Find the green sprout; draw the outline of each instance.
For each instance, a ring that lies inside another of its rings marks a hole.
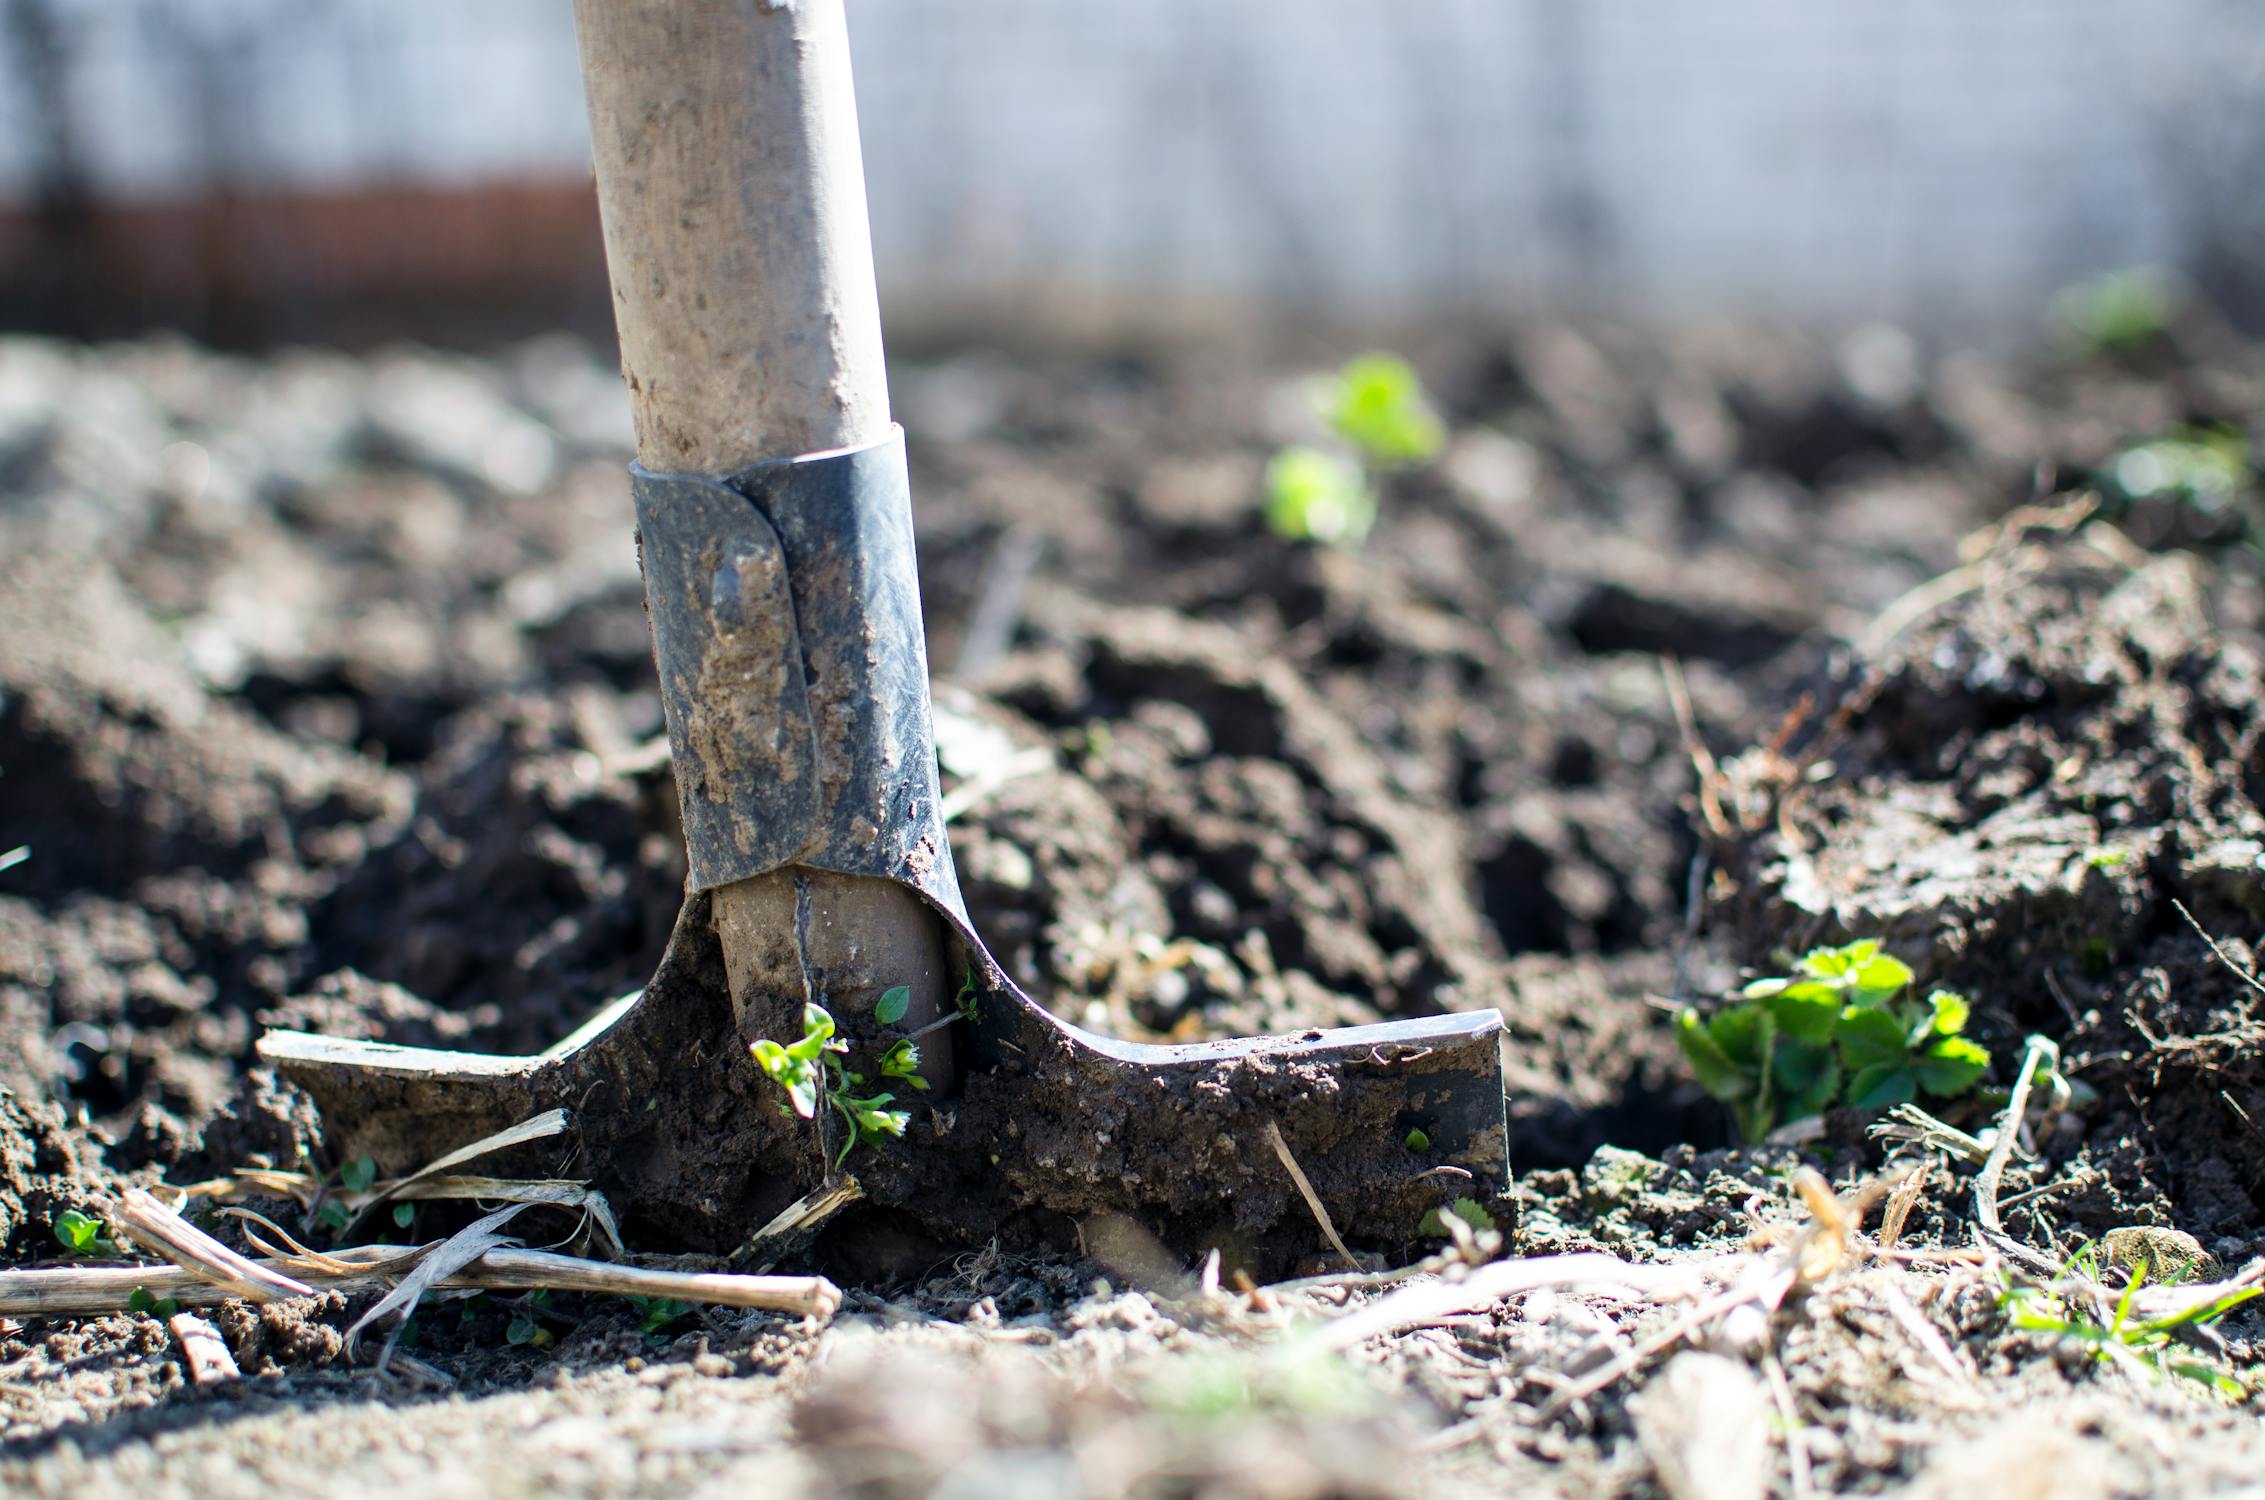
[[[508,1345],[541,1349],[554,1342],[554,1335],[542,1320],[542,1315],[549,1310],[551,1299],[549,1289],[538,1289],[519,1302],[505,1330],[505,1338]]]
[[[91,1256],[98,1255],[111,1256],[119,1253],[118,1247],[103,1221],[75,1209],[66,1209],[55,1217],[52,1227],[57,1242],[72,1255]]]
[[[2150,1272],[2144,1258],[2135,1264],[2114,1310],[2106,1315],[2091,1297],[2071,1294],[2062,1283],[2051,1287],[2015,1283],[2010,1276],[1998,1303],[2016,1329],[2051,1334],[2090,1346],[2095,1360],[2195,1381],[2234,1401],[2248,1394],[2243,1384],[2219,1364],[2196,1357],[2188,1330],[2208,1327],[2239,1305],[2259,1296],[2265,1288],[2241,1287],[2216,1297],[2206,1297],[2185,1308],[2153,1318],[2135,1316],[2135,1301]],[[2095,1248],[2087,1243],[2063,1269],[2080,1286],[2092,1285],[2097,1277]],[[2159,1285],[2175,1284],[2176,1276]]]
[[[1445,1237],[1449,1235],[1447,1216],[1451,1215],[1479,1233],[1497,1231],[1496,1222],[1483,1206],[1473,1199],[1461,1197],[1454,1200],[1445,1210],[1434,1208],[1427,1213],[1419,1225],[1419,1233],[1432,1236]]]
[[[1348,545],[1364,540],[1377,518],[1377,501],[1357,460],[1311,447],[1295,446],[1278,452],[1267,466],[1267,525],[1278,535],[1290,540],[1309,540],[1331,545]]]
[[[639,1311],[641,1330],[649,1335],[658,1335],[670,1326],[690,1315],[694,1310],[693,1304],[679,1300],[660,1297],[645,1297],[632,1295],[628,1299]]]
[[[145,1287],[136,1286],[127,1298],[127,1309],[131,1312],[161,1319],[169,1318],[180,1311],[180,1303],[174,1298],[157,1298]]]
[[[805,1004],[803,1037],[788,1045],[762,1038],[750,1050],[760,1069],[785,1092],[793,1113],[805,1119],[815,1119],[821,1100],[843,1119],[847,1135],[833,1165],[838,1168],[857,1144],[876,1146],[887,1137],[901,1137],[909,1121],[909,1113],[885,1108],[895,1100],[894,1092],[860,1093],[869,1080],[848,1068],[840,1056],[848,1050],[848,1042],[837,1038],[834,1018],[822,1005]],[[907,1039],[894,1044],[883,1056],[883,1074],[926,1088],[926,1081],[911,1077],[910,1069],[917,1065],[917,1051]],[[892,1062],[904,1071],[891,1073]]]
[[[1874,1111],[1913,1100],[1919,1092],[1952,1098],[1974,1088],[1990,1066],[1990,1053],[1962,1035],[1971,1013],[1965,998],[1936,989],[1923,1001],[1902,998],[1915,976],[1909,966],[1882,951],[1878,940],[1861,940],[1842,947],[1816,950],[1801,958],[1793,975],[1748,984],[1740,1000],[1706,1018],[1688,1007],[1676,1017],[1677,1040],[1701,1087],[1730,1107],[1743,1139],[1756,1142],[1788,1122],[1820,1114],[1838,1104]]]
[[[1350,361],[1335,375],[1317,383],[1314,394],[1315,411],[1344,450],[1296,445],[1277,452],[1266,468],[1266,523],[1279,537],[1335,545],[1357,545],[1373,527],[1378,509],[1373,481],[1380,470],[1433,459],[1445,443],[1446,428],[1427,400],[1416,372],[1404,359],[1388,354],[1368,354]]]
[[[2085,349],[2107,352],[2133,348],[2165,332],[2181,301],[2177,285],[2158,267],[2142,266],[2105,273],[2063,289],[2052,301],[2054,317],[2074,343]]]

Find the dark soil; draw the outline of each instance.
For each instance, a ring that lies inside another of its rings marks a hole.
[[[2004,368],[1970,355],[1931,359],[1877,330],[1836,345],[1746,328],[1661,340],[1554,326],[1412,344],[1456,436],[1440,462],[1391,477],[1377,533],[1357,551],[1320,550],[1269,535],[1256,502],[1266,456],[1300,434],[1302,364],[1182,350],[1019,358],[961,352],[901,369],[947,790],[1015,766],[951,825],[967,902],[1002,963],[1057,1013],[1117,1036],[1186,1040],[1499,1006],[1507,1021],[1519,1252],[1605,1247],[1646,1259],[1743,1240],[1797,1158],[1847,1183],[1879,1170],[1883,1150],[1851,1116],[1798,1145],[1740,1150],[1674,1055],[1668,997],[1710,994],[1815,942],[1879,934],[1932,981],[1964,988],[2002,1075],[2031,1031],[2057,1039],[2086,1099],[2052,1119],[2006,1181],[2008,1231],[2047,1254],[2135,1222],[2183,1228],[2230,1265],[2265,1249],[2265,991],[2249,974],[2265,932],[2258,566],[2223,511],[2114,503],[2116,533],[2089,532],[2063,503],[2130,441],[2265,411],[2265,355],[2199,325],[2141,351]],[[0,850],[28,846],[0,887],[0,1263],[52,1260],[56,1213],[101,1213],[123,1187],[324,1158],[306,1101],[250,1065],[262,1027],[490,1051],[537,1051],[653,972],[685,877],[628,520],[622,399],[598,353],[556,340],[480,361],[416,353],[231,359],[172,344],[0,343]],[[1031,1260],[990,1251],[871,1284],[823,1355],[779,1319],[708,1317],[649,1339],[620,1304],[567,1298],[551,1350],[503,1344],[493,1299],[421,1317],[418,1355],[596,1464],[543,1482],[603,1494],[730,1470],[639,1438],[627,1470],[606,1469],[634,1412],[734,1423],[743,1377],[793,1403],[748,1419],[791,1489],[913,1495],[945,1473],[990,1476],[965,1493],[1054,1493],[1069,1456],[1147,1442],[1178,1397],[1106,1390],[1120,1342],[1184,1353],[1196,1336],[1071,1243]],[[257,1419],[315,1475],[326,1408],[374,1394],[336,1338],[358,1305],[216,1316],[251,1380],[239,1397],[186,1393],[161,1324],[141,1317],[0,1326],[0,1389],[49,1392],[7,1411],[7,1438],[38,1484],[71,1488],[90,1462],[131,1488],[168,1430]],[[1341,1429],[1327,1401],[1244,1384],[1242,1439],[1175,1439],[1218,1494],[1396,1494],[1432,1482],[1372,1459],[1467,1410],[1486,1374],[1559,1358],[1562,1327],[1532,1323],[1527,1343],[1387,1364],[1398,1395]],[[1609,1490],[1654,1483],[1617,1409],[1436,1468],[1495,1484],[1565,1468]],[[853,1370],[932,1356],[934,1429],[875,1436]],[[1838,1428],[1820,1483],[1869,1489],[1921,1476],[1924,1456]],[[1944,1328],[2030,1381],[1986,1308],[1944,1305]],[[1705,797],[1667,686],[1674,663],[1722,775]],[[1014,1328],[1062,1346],[1066,1385],[999,1360]],[[1966,1244],[1964,1202],[1923,1205],[1909,1239]],[[1793,1380],[1814,1421],[1860,1401],[1812,1370]],[[1944,1111],[1970,1130],[1988,1122],[1988,1098]],[[455,1482],[477,1487],[504,1472],[463,1458]],[[1907,596],[1965,565],[1931,609]]]

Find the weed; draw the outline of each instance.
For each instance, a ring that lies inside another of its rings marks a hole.
[[[544,1348],[554,1342],[554,1335],[541,1319],[550,1309],[550,1291],[540,1288],[519,1301],[505,1330],[506,1343],[515,1347]]]
[[[1390,354],[1368,354],[1352,360],[1318,392],[1322,414],[1333,430],[1375,463],[1388,464],[1425,461],[1437,455],[1445,440],[1445,427],[1429,405],[1416,373],[1406,361]]]
[[[2089,1297],[2069,1294],[2063,1286],[2096,1286],[2096,1247],[2087,1243],[2063,1268],[2063,1281],[2050,1286],[2017,1283],[2010,1276],[1998,1303],[2016,1329],[2051,1334],[2089,1346],[2096,1360],[2200,1382],[2228,1399],[2243,1400],[2247,1388],[2221,1365],[2201,1355],[2194,1342],[2206,1328],[2265,1289],[2245,1286],[2161,1317],[2136,1317],[2134,1305],[2150,1271],[2144,1259],[2137,1262],[2111,1314]]]
[[[885,1026],[894,1025],[901,1021],[908,1012],[911,992],[910,987],[899,985],[884,991],[876,1002],[874,1018],[877,1023]]]
[[[368,1191],[377,1179],[377,1168],[374,1159],[365,1155],[341,1164],[332,1180],[336,1186],[350,1193],[360,1194]],[[342,1202],[335,1198],[325,1196],[316,1215],[318,1222],[336,1234],[344,1231],[352,1221],[353,1215]]]
[[[1470,1197],[1456,1198],[1446,1210],[1434,1209],[1428,1212],[1419,1225],[1419,1234],[1444,1237],[1451,1235],[1445,1217],[1451,1214],[1477,1232],[1488,1232],[1497,1230],[1496,1222],[1483,1206]]]
[[[859,1093],[868,1084],[864,1075],[848,1069],[840,1056],[848,1050],[847,1042],[836,1037],[835,1020],[822,1005],[805,1004],[803,1036],[789,1045],[762,1038],[750,1047],[759,1068],[784,1090],[793,1113],[814,1120],[821,1100],[842,1118],[847,1134],[834,1165],[838,1168],[857,1144],[877,1145],[887,1137],[901,1137],[909,1119],[908,1113],[885,1108],[895,1100],[894,1092]],[[882,1058],[883,1074],[924,1090],[927,1082],[911,1075],[918,1062],[917,1048],[906,1038],[892,1045]]]
[[[1333,545],[1350,545],[1364,539],[1376,521],[1378,504],[1359,463],[1348,457],[1311,447],[1295,446],[1279,451],[1267,465],[1267,524],[1276,534],[1290,540],[1308,540]]]
[[[641,1330],[649,1335],[659,1335],[669,1327],[690,1315],[694,1310],[693,1304],[670,1298],[631,1296],[627,1299],[638,1309]]]
[[[1429,1151],[1432,1144],[1431,1137],[1419,1127],[1410,1129],[1403,1139],[1403,1145],[1409,1150],[1420,1153]]]
[[[2066,288],[2053,298],[2054,319],[2080,348],[2105,352],[2129,349],[2149,341],[2164,332],[2179,309],[2180,297],[2176,284],[2160,269],[2149,265],[2105,273]]]
[[[55,1217],[52,1227],[57,1242],[71,1255],[92,1256],[114,1256],[120,1253],[114,1238],[107,1230],[103,1221],[74,1209],[66,1209]]]
[[[1430,460],[1446,440],[1444,425],[1426,400],[1418,377],[1406,361],[1390,354],[1370,354],[1352,360],[1333,376],[1317,384],[1314,395],[1317,414],[1348,452],[1310,446],[1291,446],[1275,454],[1266,471],[1267,525],[1282,538],[1336,545],[1358,544],[1373,527],[1378,510],[1374,481],[1378,472],[1397,465]]]
[[[1872,1111],[1911,1101],[1921,1091],[1942,1098],[1966,1093],[1990,1067],[1989,1052],[1962,1036],[1971,1010],[1964,997],[1937,989],[1923,1002],[1901,998],[1915,977],[1909,966],[1882,951],[1878,940],[1861,940],[1842,947],[1816,950],[1800,959],[1792,976],[1760,980],[1746,987],[1740,1000],[1706,1018],[1688,1007],[1676,1017],[1677,1040],[1701,1087],[1730,1107],[1745,1140],[1760,1140],[1785,1123],[1821,1113],[1839,1103]]]
[[[157,1298],[144,1287],[137,1287],[128,1295],[127,1306],[128,1311],[161,1319],[169,1318],[180,1311],[180,1303],[174,1298]]]

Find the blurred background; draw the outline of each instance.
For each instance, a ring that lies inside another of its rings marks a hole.
[[[2175,269],[2236,320],[2255,325],[2265,304],[2265,10],[2233,0],[1928,0],[1846,7],[1787,0],[1626,0],[1606,7],[1567,0],[1152,0],[1136,5],[1030,0],[851,0],[877,255],[896,331],[1114,330],[1157,321],[1319,317],[1338,326],[1594,312],[1640,318],[1759,313],[1833,327],[1874,319],[1987,344],[2031,335],[2055,290],[2100,269],[2146,263]],[[306,339],[353,344],[398,335],[474,344],[559,325],[602,337],[609,326],[570,13],[558,0],[0,0],[0,322],[19,328],[99,336],[167,326],[229,346]]]

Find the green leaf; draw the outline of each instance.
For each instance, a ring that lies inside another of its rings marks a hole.
[[[180,1302],[174,1298],[157,1298],[145,1287],[136,1286],[127,1298],[127,1307],[129,1311],[162,1319],[171,1317],[180,1311]]]
[[[508,1343],[514,1346],[529,1346],[540,1348],[551,1342],[551,1335],[534,1316],[524,1310],[515,1314],[505,1330],[505,1336]]]
[[[1676,1040],[1695,1077],[1708,1094],[1719,1100],[1728,1101],[1744,1097],[1754,1092],[1755,1078],[1728,1054],[1703,1022],[1695,1010],[1685,1009],[1678,1014],[1675,1025]]]
[[[1773,1059],[1772,1078],[1781,1096],[1780,1123],[1820,1114],[1836,1097],[1841,1081],[1841,1069],[1836,1054],[1829,1045],[1786,1038],[1778,1043]]]
[[[1370,354],[1350,361],[1326,390],[1323,412],[1333,428],[1379,464],[1427,460],[1438,452],[1445,440],[1444,426],[1426,402],[1419,378],[1406,361],[1390,354]]]
[[[1847,1081],[1846,1102],[1850,1107],[1863,1110],[1880,1110],[1911,1101],[1915,1096],[1913,1070],[1903,1062],[1881,1062],[1859,1070]]]
[[[1855,967],[1852,973],[1855,988],[1860,992],[1859,1003],[1878,1004],[1891,999],[1915,980],[1914,971],[1905,963],[1891,955],[1879,952]]]
[[[1937,989],[1929,995],[1930,1016],[1929,1029],[1938,1036],[1947,1037],[1955,1036],[1964,1030],[1970,1018],[1971,1010],[1969,1002],[1958,993]]]
[[[1842,1017],[1835,1033],[1842,1060],[1853,1071],[1859,1071],[1877,1064],[1901,1064],[1908,1059],[1909,1045],[1904,1026],[1891,1014],[1885,1010],[1850,1007]]]
[[[1990,1063],[1989,1053],[1977,1044],[1960,1037],[1941,1037],[1928,1046],[1912,1065],[1920,1086],[1936,1097],[1951,1097],[1969,1090],[1987,1073]]]
[[[345,1205],[333,1197],[323,1201],[317,1213],[317,1221],[335,1233],[344,1231],[351,1222],[352,1217]]]
[[[1739,1068],[1758,1079],[1763,1070],[1763,1063],[1775,1033],[1775,1023],[1766,1007],[1758,1005],[1738,1005],[1720,1011],[1707,1022],[1708,1035]]]
[[[1815,978],[1826,980],[1844,979],[1854,974],[1878,954],[1881,946],[1877,939],[1862,939],[1837,948],[1820,948],[1812,950],[1798,961],[1797,968]]]
[[[1485,1208],[1472,1198],[1464,1197],[1455,1199],[1446,1210],[1434,1209],[1428,1212],[1419,1226],[1419,1233],[1444,1237],[1448,1232],[1442,1216],[1444,1212],[1462,1220],[1474,1230],[1483,1232],[1496,1230],[1497,1225]]]
[[[1430,1151],[1432,1143],[1431,1138],[1420,1128],[1411,1128],[1403,1138],[1403,1144],[1409,1150],[1421,1153]]]
[[[1784,1034],[1804,1042],[1822,1042],[1831,1036],[1840,1019],[1842,1008],[1840,996],[1831,986],[1815,981],[1805,981],[1790,985],[1766,1001],[1770,1014]]]
[[[1836,1103],[1842,1077],[1838,1061],[1831,1061],[1827,1068],[1804,1086],[1786,1090],[1780,1113],[1781,1121],[1788,1123],[1820,1115]]]
[[[894,1025],[901,1021],[909,1010],[911,995],[910,987],[901,985],[884,990],[875,1005],[874,1018],[877,1023],[885,1026]]]
[[[339,1172],[340,1185],[351,1193],[361,1193],[369,1190],[377,1177],[377,1167],[373,1158],[365,1155],[344,1163]]]
[[[1358,465],[1338,455],[1307,447],[1291,447],[1278,452],[1268,464],[1265,480],[1267,491],[1266,521],[1271,531],[1287,540],[1346,545],[1359,542],[1373,529],[1378,505]]]
[[[413,1224],[416,1216],[416,1209],[412,1204],[403,1202],[394,1204],[392,1211],[393,1222],[400,1228],[407,1229]]]
[[[104,1238],[102,1221],[74,1209],[65,1209],[53,1220],[53,1228],[56,1239],[65,1249],[77,1254],[92,1254]]]

